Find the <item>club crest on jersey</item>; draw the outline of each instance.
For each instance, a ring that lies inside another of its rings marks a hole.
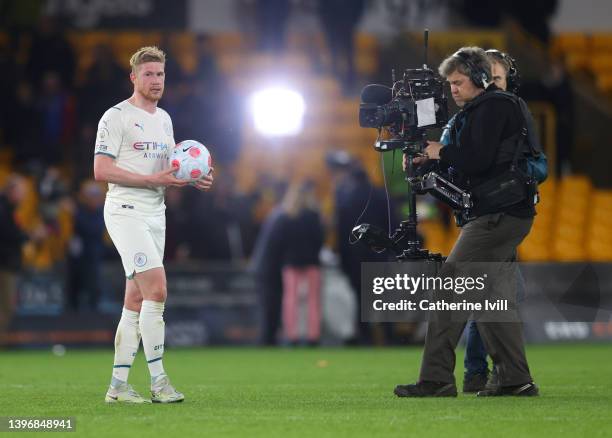
[[[140,253],[136,253],[134,257],[134,263],[137,267],[141,267],[145,265],[147,262],[147,257],[145,253],[139,252]]]

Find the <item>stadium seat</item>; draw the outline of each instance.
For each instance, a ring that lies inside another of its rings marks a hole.
[[[534,223],[531,231],[525,239],[518,249],[518,256],[520,261],[526,261],[541,262],[548,261],[552,258],[551,249],[551,245],[556,203],[555,196],[556,183],[553,179],[549,179],[539,187],[540,195],[540,201],[536,207],[537,214],[534,219]]]
[[[569,70],[572,71],[586,70],[590,68],[590,57],[589,53],[585,52],[573,52],[571,53],[567,53],[565,59],[566,65]]]
[[[605,51],[612,52],[612,33],[607,33],[604,32],[600,33],[594,33],[591,37],[591,41],[592,49],[596,51]]]
[[[243,61],[243,57],[240,53],[236,52],[223,52],[216,56],[218,66],[221,73],[232,76],[238,74]]]
[[[595,261],[612,261],[612,191],[599,190],[594,193],[592,197],[592,207],[586,241],[588,255],[590,260]]]
[[[184,72],[190,73],[194,71],[197,65],[196,41],[192,32],[178,32],[172,34],[170,37],[170,51],[172,56],[176,57],[177,61]]]
[[[334,120],[339,123],[349,123],[353,124],[357,123],[358,119],[360,99],[349,99],[345,98],[338,101],[334,102],[334,107],[335,111],[334,116]]]
[[[313,51],[327,51],[327,45],[325,41],[325,35],[321,32],[290,32],[287,37],[287,46],[289,50],[297,50],[306,53]]]
[[[608,53],[592,57],[590,61],[590,66],[593,72],[597,74],[609,73],[612,68],[612,51],[609,55]]]
[[[224,53],[241,53],[245,47],[245,42],[242,34],[238,33],[224,32],[226,33],[217,33],[210,35],[210,46],[217,56]]]
[[[307,76],[299,81],[299,85],[307,96],[314,96],[328,102],[339,98],[341,94],[340,84],[334,77],[328,76]]]
[[[355,62],[355,66],[357,73],[361,76],[365,77],[369,77],[375,74],[378,70],[379,61],[377,53],[364,52],[360,52],[356,54]]]
[[[505,37],[501,32],[493,31],[454,30],[446,32],[432,32],[429,36],[429,44],[432,49],[442,54],[447,54],[452,53],[462,46],[496,47],[500,50],[505,50],[506,44]],[[423,37],[422,32],[408,32],[409,38],[420,43]]]
[[[590,197],[592,190],[588,177],[579,175],[565,177],[560,181],[556,201],[555,228],[553,232],[552,255],[555,260],[562,261],[578,261],[586,259],[586,231],[590,209]]]
[[[565,53],[570,52],[579,52],[587,50],[589,46],[589,39],[584,33],[574,32],[566,32],[555,36],[552,43],[552,50],[560,50]]]
[[[612,72],[608,71],[610,72],[603,74],[599,74],[597,77],[597,86],[600,90],[604,92],[608,92],[612,91]]]
[[[425,248],[434,253],[443,253],[446,251],[447,231],[443,224],[440,221],[430,220],[422,221],[418,224],[418,232],[423,236]]]

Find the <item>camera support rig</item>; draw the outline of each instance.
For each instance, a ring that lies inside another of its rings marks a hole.
[[[374,148],[381,153],[401,148],[406,161],[406,179],[410,188],[409,205],[410,212],[407,220],[402,221],[392,235],[388,236],[386,232],[369,224],[358,225],[353,230],[353,236],[375,250],[389,249],[393,251],[399,261],[418,260],[429,260],[439,262],[443,260],[442,254],[432,253],[422,247],[417,232],[416,194],[423,193],[421,179],[417,177],[413,159],[420,156],[426,145],[426,128],[431,127],[439,127],[444,125],[448,118],[444,93],[442,84],[435,79],[435,75],[427,66],[427,53],[428,29],[424,33],[424,63],[422,69],[406,70],[402,81],[395,82],[395,75],[393,71],[393,87],[389,89],[380,85],[368,85],[362,93],[362,103],[360,107],[360,126],[365,127],[376,127],[379,132],[379,138],[376,142]],[[434,111],[433,121],[430,114],[426,121],[421,124],[417,100],[429,100],[430,111]],[[382,127],[388,125],[393,127],[389,130],[396,136],[390,139],[381,139]],[[396,92],[396,86],[402,84],[400,90]]]
[[[418,236],[417,229],[418,220],[416,208],[416,195],[415,185],[420,181],[416,175],[416,171],[413,159],[422,155],[422,151],[425,141],[426,133],[422,129],[405,139],[399,138],[388,140],[378,140],[375,147],[381,151],[401,148],[407,162],[406,171],[406,180],[410,189],[409,200],[409,214],[407,219],[400,222],[399,226],[391,236],[387,236],[385,231],[369,224],[361,224],[355,227],[352,233],[357,239],[375,250],[390,249],[395,253],[398,261],[407,261],[424,260],[440,262],[445,258],[440,253],[432,253],[423,248]]]
[[[443,259],[442,255],[438,253],[432,253],[423,248],[417,233],[417,228],[418,220],[416,208],[416,191],[413,185],[419,180],[416,176],[416,167],[413,161],[414,158],[422,156],[422,151],[426,143],[426,131],[422,129],[410,129],[409,132],[402,132],[398,138],[387,140],[377,140],[375,146],[376,150],[383,151],[401,148],[403,154],[406,158],[406,180],[410,189],[409,200],[409,214],[407,219],[400,222],[399,226],[389,238],[395,245],[396,251],[402,242],[405,249],[401,250],[396,257],[400,261],[429,260],[441,262]]]

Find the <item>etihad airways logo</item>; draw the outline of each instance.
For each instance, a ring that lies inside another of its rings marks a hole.
[[[168,158],[169,145],[165,143],[151,142],[136,142],[133,144],[133,148],[138,151],[144,151],[143,158],[154,159],[162,159],[167,160]]]
[[[165,143],[151,142],[135,142],[133,145],[133,149],[141,151],[166,151],[169,149],[169,145]]]

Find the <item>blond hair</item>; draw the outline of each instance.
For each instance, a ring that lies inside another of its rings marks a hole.
[[[130,65],[134,73],[137,67],[142,64],[149,62],[160,62],[165,64],[166,58],[166,54],[162,50],[155,46],[146,46],[139,49],[134,53],[130,59]]]

